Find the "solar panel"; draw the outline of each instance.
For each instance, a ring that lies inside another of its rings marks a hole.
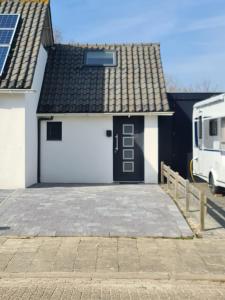
[[[1,71],[4,67],[7,56],[9,49],[9,47],[4,47],[0,46],[0,69]]]
[[[11,42],[11,41],[13,34],[13,30],[4,30],[0,29],[0,44],[10,44]]]
[[[17,24],[18,16],[17,14],[1,14],[0,17],[0,28],[10,28],[14,29],[15,28]]]
[[[0,76],[2,75],[8,56],[15,33],[18,23],[19,19],[19,15],[17,14],[0,14]]]

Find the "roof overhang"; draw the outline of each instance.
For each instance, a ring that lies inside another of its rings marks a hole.
[[[198,108],[198,109],[212,105],[219,104],[217,103],[225,102],[225,94],[224,93],[217,96],[212,97],[196,103],[194,106],[194,108]]]
[[[62,117],[69,116],[99,116],[97,117],[106,116],[145,116],[171,116],[175,113],[171,111],[167,112],[150,112],[132,113],[37,113],[38,116],[53,116],[57,117],[64,116]]]
[[[0,89],[0,94],[24,94],[31,93],[35,93],[38,91],[31,89]]]

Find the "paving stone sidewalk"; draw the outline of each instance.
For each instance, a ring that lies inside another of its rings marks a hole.
[[[0,274],[19,273],[67,272],[91,274],[92,273],[137,273],[160,274],[161,278],[165,274],[171,277],[171,274],[188,274],[206,276],[206,279],[211,276],[221,276],[225,279],[225,240],[205,240],[198,239],[188,240],[154,239],[140,238],[136,239],[126,238],[36,238],[26,239],[0,238]]]
[[[37,237],[28,239],[12,238],[0,238],[0,299],[20,299],[27,300],[35,299],[40,300],[71,299],[88,300],[92,299],[107,300],[122,300],[169,299],[178,300],[182,299],[215,300],[225,299],[225,240],[219,239],[214,240],[200,239],[183,240],[169,239],[156,239],[140,238],[136,239],[126,238],[41,238]]]
[[[34,188],[21,190],[16,190],[8,193],[7,197],[0,204],[0,235],[5,236],[113,236],[138,237],[142,236],[147,237],[189,237],[194,235],[180,212],[171,198],[157,185],[135,185],[79,185],[56,185],[39,185]],[[7,194],[5,191],[0,191],[0,198]]]

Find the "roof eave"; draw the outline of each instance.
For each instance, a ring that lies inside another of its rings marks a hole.
[[[43,113],[37,112],[37,115],[40,116],[104,116],[139,116],[137,115],[146,116],[171,116],[175,113],[172,111],[169,111],[165,112],[135,112],[117,113],[113,112],[97,113],[59,113],[53,113],[47,112],[49,113]]]
[[[32,93],[36,93],[37,91],[33,89],[0,89],[0,94],[21,94]]]

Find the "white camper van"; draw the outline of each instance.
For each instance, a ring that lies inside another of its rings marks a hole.
[[[193,174],[207,181],[212,192],[217,193],[221,187],[225,188],[225,94],[222,94],[200,102],[194,105],[193,118]]]

